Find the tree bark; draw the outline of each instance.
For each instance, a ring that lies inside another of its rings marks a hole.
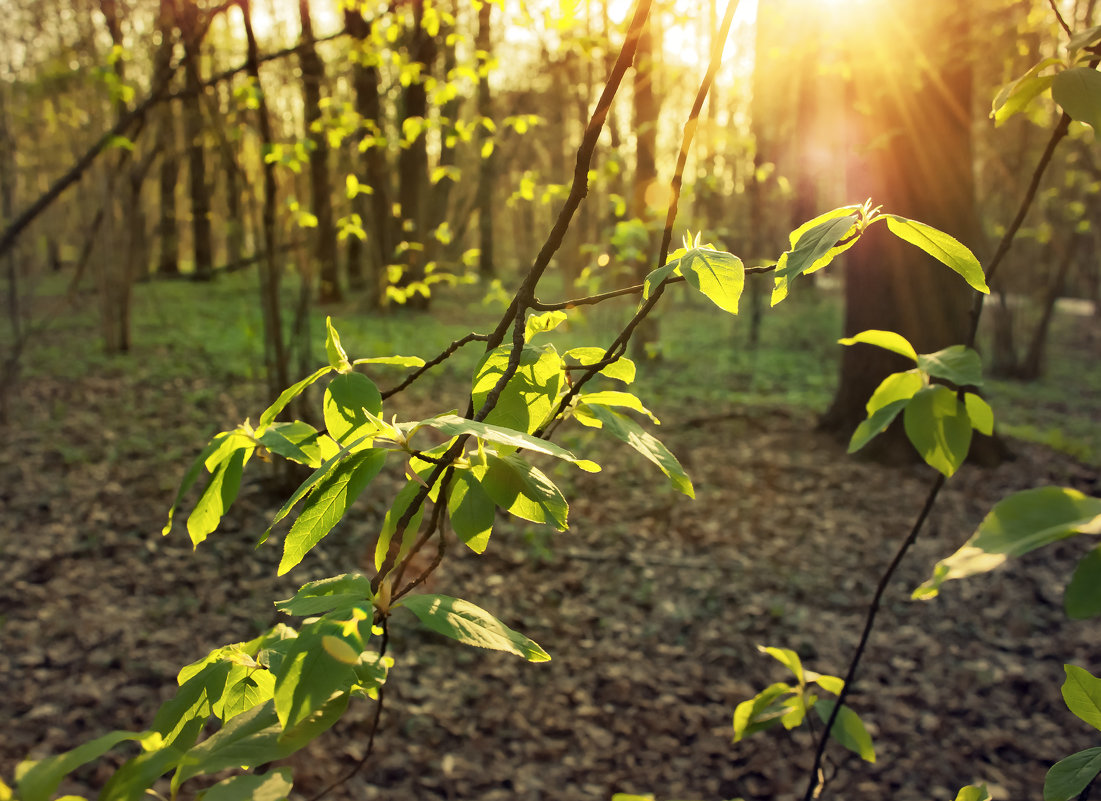
[[[651,211],[649,193],[657,180],[656,152],[658,105],[654,90],[655,71],[654,62],[656,52],[660,47],[660,43],[655,44],[654,19],[658,9],[654,9],[649,16],[639,38],[634,62],[633,103],[633,126],[637,141],[635,167],[629,213],[630,218],[642,221],[646,225],[650,240],[645,256],[634,265],[634,281],[639,284],[651,270],[658,266],[654,264],[654,238],[649,229],[654,216]],[[638,327],[632,341],[632,351],[637,359],[655,355],[651,349],[659,336],[657,319],[651,315]]]
[[[487,155],[483,151],[489,142],[492,149],[493,135],[485,126],[479,126],[478,142],[480,156],[476,194],[476,206],[478,211],[479,275],[484,281],[496,277],[497,273],[494,257],[494,211],[493,193],[497,175],[497,154],[494,147]],[[478,12],[478,24],[475,46],[478,53],[479,79],[476,96],[477,112],[480,117],[493,119],[493,99],[490,91],[488,62],[491,58],[492,39],[491,32],[493,3],[484,2]]]
[[[298,0],[301,29],[301,48],[299,53],[302,76],[306,136],[311,145],[309,170],[311,203],[318,225],[313,232],[312,267],[310,274],[319,276],[318,299],[321,303],[339,302],[343,298],[336,255],[336,234],[333,219],[331,188],[329,176],[329,148],[326,133],[319,128],[322,118],[320,105],[321,99],[321,88],[324,81],[324,66],[317,52],[308,0]]]
[[[174,277],[179,276],[179,241],[177,217],[176,188],[179,176],[179,159],[176,115],[172,104],[166,102],[159,111],[159,121],[157,137],[157,148],[160,153],[159,182],[159,214],[157,226],[157,236],[160,243],[156,272],[161,276]],[[161,0],[157,22],[157,26],[163,40],[157,54],[158,68],[167,70],[171,59],[175,28],[172,0]]]
[[[180,29],[186,55],[185,74],[185,92],[182,109],[188,168],[188,184],[191,212],[194,265],[193,277],[197,280],[211,280],[213,276],[213,252],[210,214],[211,210],[210,188],[206,176],[206,158],[204,146],[200,94],[204,91],[201,73],[201,45],[206,29],[199,18],[200,11],[193,2],[182,2],[177,7],[179,11],[177,22]]]

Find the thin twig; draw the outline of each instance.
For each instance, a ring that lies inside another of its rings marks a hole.
[[[472,333],[452,342],[442,353],[427,362],[408,376],[399,385],[381,393],[381,398],[384,400],[404,390],[430,369],[446,360],[461,347],[473,341],[487,341],[490,335]]]
[[[857,670],[873,629],[883,595],[905,555],[916,540],[947,478],[939,473],[928,494],[925,502],[909,533],[881,577],[867,611],[863,631],[844,678],[844,684],[826,722],[825,727],[818,740],[804,801],[811,801],[816,798],[822,786],[821,780],[822,760],[829,736],[842,705],[850,693]]]
[[[1065,20],[1055,1],[1056,0],[1049,0],[1049,4],[1060,26],[1064,31],[1068,38],[1072,38],[1073,34],[1071,29]]]

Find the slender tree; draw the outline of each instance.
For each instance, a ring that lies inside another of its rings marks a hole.
[[[189,0],[178,4],[177,24],[180,30],[186,56],[185,73],[185,92],[182,104],[183,123],[188,169],[188,178],[194,263],[194,279],[209,280],[213,278],[213,251],[211,221],[211,194],[207,177],[202,108],[200,95],[204,90],[201,67],[201,45],[207,29],[207,25],[198,6]]]
[[[478,215],[479,274],[484,279],[496,277],[496,268],[494,260],[494,188],[497,176],[497,154],[493,144],[493,133],[485,126],[479,126],[478,140],[480,157],[476,195],[476,204]],[[478,24],[475,42],[479,77],[476,95],[477,113],[482,119],[492,119],[494,106],[489,81],[489,63],[492,57],[492,17],[493,3],[483,1],[478,10]]]

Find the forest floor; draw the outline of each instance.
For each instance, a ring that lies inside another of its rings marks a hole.
[[[884,467],[850,458],[836,441],[815,431],[810,412],[678,399],[646,399],[666,422],[659,433],[696,482],[695,502],[671,491],[660,474],[625,448],[596,439],[584,451],[605,467],[600,474],[555,473],[570,503],[571,530],[563,534],[502,521],[481,558],[455,545],[435,578],[432,591],[465,597],[531,637],[554,657],[549,663],[529,664],[506,654],[468,649],[418,629],[413,617],[397,612],[390,623],[392,672],[374,754],[358,774],[327,797],[338,799],[485,801],[610,799],[615,792],[653,793],[657,799],[801,798],[813,745],[808,731],[769,731],[732,744],[733,707],[786,675],[758,646],[794,647],[810,670],[839,675],[849,662],[875,582],[914,521],[933,475],[923,466]],[[225,643],[249,639],[278,619],[270,603],[308,580],[351,570],[361,563],[401,475],[380,476],[344,523],[287,577],[274,578],[279,548],[254,546],[280,500],[255,472],[219,532],[195,551],[181,529],[162,539],[160,529],[182,470],[217,423],[230,426],[256,412],[249,396],[200,378],[158,381],[121,367],[61,378],[37,375],[22,386],[0,450],[0,776],[10,783],[19,759],[55,754],[110,730],[147,728],[158,703],[171,694],[177,669]],[[1086,544],[1076,539],[1029,555],[991,574],[951,584],[931,603],[909,601],[909,592],[966,539],[992,505],[1016,489],[1054,483],[1101,495],[1101,470],[1040,445],[1010,440],[1016,458],[990,470],[967,466],[949,483],[923,534],[891,586],[851,703],[871,729],[878,754],[874,766],[831,746],[827,798],[952,799],[961,785],[984,781],[999,800],[1038,797],[1047,768],[1063,756],[1097,744],[1095,734],[1065,708],[1059,693],[1065,663],[1101,668],[1101,623],[1067,621],[1060,594]],[[334,730],[291,759],[299,796],[307,799],[347,771],[362,754],[373,705],[358,701]],[[93,796],[117,763],[108,758],[79,770],[61,790]]]

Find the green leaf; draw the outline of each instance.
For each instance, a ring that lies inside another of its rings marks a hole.
[[[322,638],[327,635],[344,639],[343,625],[335,621],[323,618],[303,627],[297,638],[289,641],[285,655],[276,673],[274,703],[279,722],[286,729],[291,729],[321,713],[335,695],[347,692],[357,679],[352,667],[331,657],[322,646]],[[245,716],[238,716],[234,722]]]
[[[279,414],[293,398],[297,397],[301,392],[331,371],[332,367],[325,367],[320,369],[283,391],[273,404],[262,413],[257,426],[257,430],[262,430],[271,424]]]
[[[222,696],[233,664],[220,658],[221,648],[200,663],[197,670],[182,669],[179,676],[180,686],[175,695],[159,707],[151,729],[160,734],[164,745],[174,744],[177,740],[186,739],[185,735],[191,723],[197,721],[202,726],[212,713],[212,707]]]
[[[261,775],[236,775],[222,781],[201,794],[200,801],[283,801],[287,799],[293,787],[291,768],[280,768]]]
[[[603,429],[629,445],[661,469],[670,480],[675,489],[691,498],[695,497],[692,482],[674,455],[659,441],[647,432],[635,421],[610,409],[599,406],[586,406],[582,407],[601,421]]]
[[[1084,48],[1101,40],[1101,25],[1097,25],[1077,33],[1068,41],[1067,46],[1068,51],[1071,51]],[[1059,59],[1053,57],[1049,60],[1057,63],[1062,63]]]
[[[234,665],[226,684],[226,688],[220,700],[213,708],[214,714],[222,720],[227,721],[273,698],[275,677],[269,670]]]
[[[402,356],[392,355],[394,356],[368,357],[357,359],[352,363],[353,365],[372,364],[406,367],[419,367],[424,366],[425,362],[422,358],[413,356]]]
[[[564,376],[563,361],[552,345],[539,346],[525,345],[522,350],[518,369],[501,393],[495,406],[482,422],[531,434],[542,425],[554,407]],[[489,395],[505,372],[511,353],[511,347],[500,347],[489,352],[478,366],[472,387],[472,400],[476,409],[481,409]]]
[[[596,405],[625,408],[640,412],[648,417],[656,424],[660,424],[658,418],[642,404],[641,400],[631,393],[619,391],[608,390],[585,393],[579,397],[579,402],[589,405]]]
[[[387,451],[378,449],[373,449],[351,456],[322,480],[311,494],[285,539],[282,557],[276,575],[283,575],[302,561],[305,555],[328,534],[363,490],[379,473],[385,462]]]
[[[841,245],[837,244],[853,233],[858,219],[857,214],[851,212],[852,207],[834,210],[818,217],[792,232],[792,248],[781,255],[774,272],[774,287],[770,305],[775,306],[787,297],[791,282],[800,275],[817,271],[828,265],[835,257],[849,248],[858,240],[857,236]]]
[[[790,649],[783,648],[758,646],[758,651],[770,655],[790,670],[800,684],[804,684],[805,678],[804,671],[799,657],[796,652]]]
[[[340,718],[347,706],[349,696],[343,693],[321,704],[309,715],[284,731],[271,700],[233,718],[218,731],[188,752],[179,771],[176,783],[181,784],[194,776],[207,775],[233,768],[254,768],[291,755],[330,728]]]
[[[1071,712],[1096,729],[1101,730],[1101,680],[1095,677],[1083,668],[1067,663],[1064,667],[1066,674],[1066,679],[1060,691],[1068,708]]]
[[[973,393],[965,393],[965,407],[972,427],[979,432],[992,437],[994,428],[994,416],[992,408],[983,398]]]
[[[935,385],[922,388],[909,400],[904,412],[904,425],[908,438],[918,452],[929,465],[949,477],[961,466],[967,455],[972,437],[972,427],[964,405],[958,399],[955,392],[943,386]]]
[[[922,377],[916,370],[891,374],[883,380],[865,406],[869,415],[857,428],[852,435],[848,448],[848,453],[854,453],[887,428],[924,384]]]
[[[739,703],[735,709],[733,719],[734,739],[735,743],[746,737],[779,723],[787,709],[784,703],[784,697],[795,692],[792,687],[784,683],[774,683],[751,699]]]
[[[1101,132],[1101,73],[1090,67],[1077,67],[1057,73],[1052,83],[1052,97],[1072,119],[1088,124],[1097,132]]]
[[[877,761],[872,740],[859,716],[848,705],[842,705],[830,731],[830,736],[843,746],[858,755],[864,760],[873,763]],[[834,700],[822,699],[814,707],[824,724],[828,720],[835,704]]]
[[[258,438],[258,442],[272,452],[290,460],[314,468],[318,467],[322,462],[320,446],[318,442],[319,432],[307,423],[300,421],[281,423],[274,423]]]
[[[1044,801],[1070,801],[1079,795],[1101,771],[1101,747],[1094,747],[1077,753],[1057,762],[1046,774],[1043,790]]]
[[[745,272],[742,260],[730,253],[703,247],[696,247],[689,250],[680,259],[679,270],[689,284],[705,296],[721,309],[735,315],[738,313],[739,301],[744,288]]]
[[[375,568],[380,571],[389,550],[392,538],[396,531],[398,523],[423,488],[420,482],[411,480],[399,492],[390,508],[386,513],[375,548]],[[398,556],[394,564],[401,560],[412,546],[423,519],[424,507],[423,502],[413,515],[404,532]]]
[[[985,784],[983,785],[971,785],[961,788],[956,796],[955,801],[990,801],[991,797]]]
[[[807,671],[807,675],[808,681],[818,684],[821,688],[835,695],[839,695],[844,687],[844,681],[839,677],[829,675],[813,674],[811,671]]]
[[[471,473],[465,470],[456,471],[450,486],[448,498],[448,510],[451,523],[457,537],[476,553],[481,554],[486,549],[495,518],[495,504]]]
[[[1042,487],[1018,492],[998,503],[984,519],[969,540],[954,554],[937,564],[933,577],[914,591],[914,598],[934,598],[944,581],[963,578],[992,570],[1011,557],[1022,555],[1043,546],[1080,533],[1101,534],[1101,498],[1094,498],[1070,488]]]
[[[622,356],[614,362],[600,369],[599,373],[603,376],[629,384],[633,382],[636,374],[636,366],[631,359]],[[602,361],[605,357],[606,353],[603,348],[587,346],[570,349],[566,351],[565,356],[576,360],[582,365],[591,365]]]
[[[643,287],[643,300],[648,299],[662,282],[671,277],[674,273],[679,264],[679,258],[671,261],[665,265],[654,270],[648,274],[644,280]]]
[[[453,414],[447,414],[424,420],[421,425],[431,427],[453,437],[468,434],[472,435],[482,440],[519,448],[531,450],[553,456],[576,465],[587,472],[599,472],[599,466],[588,460],[579,459],[571,452],[547,440],[525,433],[496,425],[492,425],[463,418]]]
[[[399,604],[414,613],[423,624],[431,630],[467,645],[512,653],[532,662],[550,661],[550,656],[535,642],[506,626],[488,612],[465,600],[439,595],[424,594],[407,596]]]
[[[954,345],[934,353],[917,355],[918,368],[934,377],[949,381],[958,387],[969,386],[981,386],[983,381],[981,359],[977,352],[962,345]]]
[[[367,377],[358,373],[349,373],[336,376],[326,388],[323,409],[324,417],[328,434],[341,445],[345,445],[350,439],[364,437],[377,429],[377,425],[363,412],[365,410],[376,417],[382,413],[382,402],[381,395],[376,385]]]
[[[98,801],[144,801],[148,796],[148,791],[161,776],[177,767],[188,749],[196,740],[204,725],[204,721],[196,718],[187,723],[170,745],[143,753],[125,762],[110,778],[99,794]]]
[[[245,437],[235,435],[230,439],[238,439],[246,444],[232,451],[228,457],[213,470],[213,474],[202,495],[187,520],[187,529],[193,545],[197,546],[207,538],[209,534],[216,530],[222,518],[238,494],[245,464],[256,446]]]
[[[301,586],[292,598],[275,602],[276,609],[290,615],[305,617],[322,614],[336,610],[342,611],[364,604],[370,605],[373,598],[370,579],[362,573],[354,572],[309,582]]]
[[[952,236],[926,224],[895,215],[884,215],[889,229],[897,237],[919,248],[961,275],[972,288],[984,294],[990,294],[983,270],[978,260],[970,250]]]
[[[53,796],[64,777],[79,767],[100,757],[121,742],[144,739],[149,733],[137,733],[125,731],[114,731],[89,741],[65,753],[49,757],[33,763],[25,762],[19,766],[17,788],[20,801],[48,801]]]
[[[192,463],[185,474],[169,512],[167,521],[162,530],[162,535],[167,536],[171,530],[175,513],[180,503],[187,492],[194,484],[207,461],[219,449],[224,441],[236,432],[221,432],[214,437]]]
[[[550,524],[561,530],[567,529],[568,505],[563,495],[548,477],[517,454],[501,454],[487,451],[486,465],[474,465],[470,472],[494,503],[514,516],[533,522]]]
[[[342,344],[338,333],[332,323],[331,317],[327,315],[326,320],[327,334],[325,344],[326,351],[331,368],[337,372],[343,374],[350,373],[352,368]]]
[[[990,116],[994,118],[996,127],[1001,125],[1011,117],[1027,108],[1034,99],[1044,93],[1053,83],[1054,75],[1034,76],[1020,78],[1000,93],[995,100]],[[1059,59],[1050,59],[1057,62]]]
[[[1069,618],[1081,620],[1101,615],[1101,545],[1086,554],[1079,562],[1065,592],[1063,605]]]
[[[849,346],[860,343],[877,346],[911,359],[916,363],[919,357],[916,351],[906,338],[896,332],[874,329],[870,329],[846,338],[838,340],[839,344]]]
[[[524,341],[528,343],[534,335],[552,331],[568,318],[566,313],[561,311],[551,311],[539,314],[533,314],[527,318],[525,325]]]

